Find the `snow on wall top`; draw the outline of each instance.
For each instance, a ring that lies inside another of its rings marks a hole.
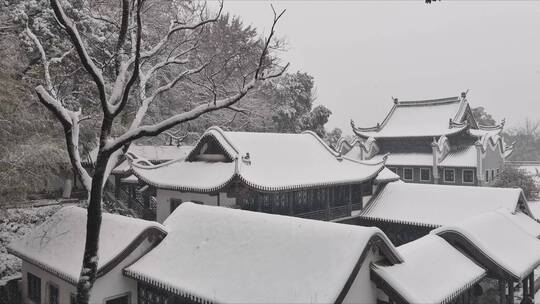
[[[397,292],[409,303],[446,303],[484,277],[487,272],[440,237],[433,235],[428,235],[397,248],[404,259],[404,263],[392,265],[373,264],[372,269],[379,276]],[[436,264],[436,270],[432,269]]]
[[[361,217],[391,222],[438,227],[455,223],[471,216],[498,209],[502,207],[512,210],[516,210],[522,194],[521,189],[461,186],[406,183],[393,182],[388,184],[375,196],[364,210],[360,213]]]
[[[399,263],[401,259],[385,235],[377,228],[339,224],[245,211],[233,209],[184,203],[173,212],[164,223],[169,232],[163,241],[150,252],[124,271],[127,275],[181,295],[215,303],[334,303],[365,249],[370,247],[370,242],[375,236]]]
[[[411,137],[429,137],[453,134],[461,131],[466,128],[466,124],[462,124],[465,113],[468,106],[466,100],[459,97],[450,97],[441,99],[417,101],[400,101],[396,102],[384,120],[375,127],[369,128],[362,128],[353,126],[353,131],[358,135],[365,138],[371,137],[380,138]],[[454,122],[452,125],[450,121]]]
[[[226,132],[216,127],[211,127],[203,136],[213,136],[230,156],[236,160],[232,162],[212,163],[201,161],[172,162],[162,166],[145,166],[133,164],[134,173],[145,182],[160,188],[182,189],[206,191],[211,188],[215,191],[217,186],[223,186],[235,176],[250,186],[260,190],[273,191],[288,189],[360,182],[374,178],[383,168],[384,163],[364,163],[343,157],[326,145],[318,136],[311,132],[305,132],[301,134],[264,133],[242,132]],[[199,180],[198,176],[204,177]]]
[[[44,269],[74,284],[78,281],[81,269],[86,235],[86,220],[87,214],[86,209],[73,206],[61,209],[42,224],[35,228],[21,239],[13,241],[8,248],[11,253]],[[164,227],[156,222],[148,221],[118,215],[103,213],[99,245],[99,253],[98,272],[106,265],[111,262],[130,244],[147,229],[155,229],[164,233]]]
[[[185,158],[189,153],[192,150],[193,146],[186,146],[164,145],[157,146],[153,145],[138,145],[132,144],[129,148],[127,153],[132,153],[139,157],[143,158],[152,162],[161,162],[178,159]],[[98,147],[89,153],[89,158],[88,162],[94,163],[97,157]]]
[[[530,230],[524,229],[525,225],[516,224],[516,221],[523,221],[527,216],[510,218],[514,215],[508,210],[499,210],[484,213],[470,218],[450,226],[441,227],[431,232],[441,236],[447,233],[457,233],[465,238],[480,250],[484,254],[506,271],[517,279],[523,279],[534,269],[540,264],[540,240],[531,234]],[[525,224],[530,227],[531,223]]]

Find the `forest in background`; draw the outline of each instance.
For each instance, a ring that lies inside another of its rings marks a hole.
[[[33,88],[44,83],[44,70],[40,51],[32,39],[32,34],[40,38],[44,49],[59,56],[52,60],[49,68],[54,78],[51,82],[57,84],[54,89],[61,97],[63,103],[76,108],[80,103],[92,103],[96,94],[89,77],[79,66],[78,58],[73,51],[60,53],[66,46],[63,31],[54,31],[56,20],[47,12],[48,0],[18,1],[9,0],[0,4],[0,97],[0,197],[8,199],[25,199],[26,194],[43,191],[51,184],[55,184],[70,172],[71,168],[65,147],[65,142],[62,127],[43,105],[38,102]],[[182,144],[193,144],[209,126],[217,125],[227,130],[267,132],[299,132],[310,129],[329,141],[336,141],[341,133],[338,129],[327,132],[325,125],[332,112],[323,105],[313,105],[316,98],[314,77],[304,72],[298,71],[289,73],[261,84],[234,107],[206,114],[198,119],[156,137],[139,140],[138,144],[171,144],[171,137],[182,138]],[[210,63],[205,72],[194,76],[163,94],[159,103],[152,103],[146,123],[152,123],[188,109],[220,92],[224,94],[241,79],[242,72],[251,68],[260,54],[261,42],[256,28],[244,25],[240,17],[222,14],[217,21],[204,26],[191,38],[178,41],[183,43],[192,39],[197,47],[192,58],[210,59]],[[76,0],[70,2],[67,11],[78,23],[83,34],[90,40],[102,41],[107,29],[107,15],[107,11],[114,11],[117,2]],[[163,22],[168,16],[163,15],[171,1],[156,1],[156,5],[149,7],[145,13],[147,26],[144,35],[147,40],[157,39],[163,31]],[[80,148],[84,154],[96,146],[99,117],[98,104],[95,104],[96,113],[87,113],[81,128]],[[114,127],[118,130],[126,130],[138,105],[131,104],[134,110],[125,114]],[[96,60],[106,66],[107,54],[98,50],[92,54]],[[179,72],[171,65],[163,78],[171,77]],[[287,47],[282,41],[274,46],[277,51],[285,52]],[[158,86],[169,79],[154,79],[150,86]],[[97,20],[103,28],[96,27]]]

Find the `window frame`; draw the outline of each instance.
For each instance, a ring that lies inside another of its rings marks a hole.
[[[489,170],[485,170],[485,181],[488,182],[489,182]]]
[[[410,167],[406,167],[404,168],[403,169],[403,180],[406,181],[414,181],[414,168]],[[411,178],[409,179],[406,178],[406,173],[404,173],[408,170],[412,171],[411,172]]]
[[[114,295],[103,299],[103,303],[105,303],[106,304],[111,302],[112,301],[118,300],[122,298],[127,298],[127,303],[132,303],[132,297],[131,292],[128,291],[121,294]]]
[[[52,282],[48,282],[47,284],[48,302],[46,303],[51,304],[60,304],[60,291],[59,286],[55,284]],[[56,291],[56,302],[51,301],[52,291],[54,288]]]
[[[443,171],[443,181],[446,183],[456,183],[456,178],[455,169],[453,168],[444,168]],[[448,180],[447,179],[446,173],[447,171],[450,172],[451,170],[453,178],[453,180],[452,181]]]
[[[171,198],[169,199],[169,203],[170,213],[168,214],[172,214],[177,207],[184,203],[184,200],[183,200],[179,198]],[[173,207],[174,205],[174,209]]]
[[[28,299],[29,299],[33,302],[37,303],[41,303],[41,278],[34,274],[30,272],[27,272],[27,291]],[[37,283],[37,295],[33,293],[36,292],[35,287],[36,289],[35,283]]]
[[[431,182],[432,178],[431,177],[431,168],[420,168],[420,181],[425,182]],[[423,179],[422,176],[422,172],[423,170],[427,170],[428,172],[428,179]]]
[[[465,184],[473,184],[474,182],[474,170],[472,169],[463,169],[462,172],[462,182]],[[472,180],[470,182],[465,180],[465,172],[471,172],[472,174]]]

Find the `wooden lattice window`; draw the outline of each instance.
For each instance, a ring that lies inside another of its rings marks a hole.
[[[27,273],[28,293],[28,298],[33,301],[37,303],[41,303],[41,279],[38,277],[29,272]]]

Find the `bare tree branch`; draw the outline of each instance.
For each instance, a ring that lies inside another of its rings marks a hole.
[[[66,31],[78,54],[82,64],[90,75],[94,81],[98,90],[99,96],[104,113],[107,117],[111,112],[107,103],[107,99],[105,89],[105,84],[102,73],[95,64],[88,53],[75,24],[73,22],[65,13],[60,5],[59,6],[58,0],[50,0],[51,6],[58,21]]]

